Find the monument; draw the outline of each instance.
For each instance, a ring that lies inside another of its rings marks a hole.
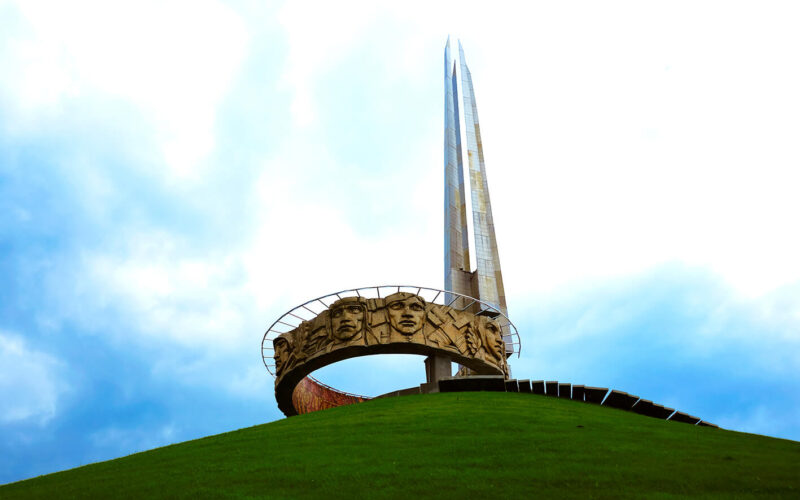
[[[309,376],[314,370],[338,361],[357,356],[393,353],[425,355],[425,384],[398,392],[437,392],[440,381],[452,377],[452,361],[460,365],[458,376],[488,375],[508,379],[510,370],[507,359],[520,349],[519,334],[508,318],[473,85],[460,42],[458,65],[451,55],[451,45],[448,37],[444,56],[445,118],[444,153],[444,289],[412,286],[377,286],[341,291],[309,301],[284,314],[266,332],[262,341],[262,357],[268,370],[276,377],[276,397],[280,410],[289,415],[362,401],[369,398],[336,390]],[[470,191],[474,254],[470,250],[466,189]],[[475,256],[476,268],[471,269],[470,254]],[[467,161],[468,181],[464,176],[464,157]],[[466,141],[465,147],[461,138],[462,122]],[[463,117],[460,112],[459,101],[463,102]]]
[[[419,386],[391,392],[378,397],[430,392],[486,390],[544,395],[607,406],[656,418],[696,425],[715,426],[698,418],[622,391],[552,381],[511,379],[508,358],[520,350],[519,334],[508,317],[473,84],[460,41],[458,64],[452,59],[449,37],[444,56],[445,123],[444,148],[444,289],[401,285],[377,286],[340,291],[305,302],[282,315],[266,332],[262,341],[262,360],[275,379],[275,393],[279,408],[288,416],[364,401],[370,398],[337,390],[311,377],[313,371],[341,360],[358,356],[395,353],[425,355],[426,382]],[[452,376],[452,361],[460,365],[456,376]],[[470,248],[470,214],[474,247]],[[466,157],[468,181],[464,178]],[[475,260],[475,270],[471,264],[471,255]],[[470,196],[468,205],[466,196],[468,187]]]

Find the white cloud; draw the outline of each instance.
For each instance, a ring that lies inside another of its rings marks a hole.
[[[321,146],[298,147],[291,140],[264,164],[262,176],[242,196],[250,201],[242,204],[252,217],[252,226],[242,228],[243,237],[199,249],[190,235],[180,235],[148,226],[116,229],[111,246],[82,252],[77,262],[61,266],[73,286],[58,287],[63,316],[75,318],[94,329],[109,313],[120,315],[127,326],[105,325],[105,334],[118,339],[140,334],[139,341],[168,343],[196,348],[205,353],[255,350],[261,334],[284,311],[315,296],[347,288],[392,283],[437,286],[441,275],[440,217],[426,217],[432,183],[417,184],[413,179],[399,179],[379,188],[409,189],[409,206],[403,208],[400,226],[390,227],[378,220],[373,229],[357,230],[347,212],[366,213],[377,208],[361,199],[348,199],[348,188],[332,188],[341,177],[342,166]],[[317,177],[313,183],[304,182],[310,177]]]
[[[269,159],[255,188],[257,205],[253,210],[259,215],[251,239],[243,250],[242,258],[252,285],[251,292],[264,305],[278,302],[290,307],[316,296],[347,288],[401,282],[435,287],[441,275],[440,217],[428,217],[428,208],[422,201],[430,192],[430,183],[421,184],[400,172],[387,175],[386,183],[379,186],[369,183],[358,185],[359,181],[346,174],[347,168],[323,146],[309,143],[302,147],[290,141]],[[383,213],[387,209],[401,212],[402,216],[394,226],[367,216],[372,212]],[[381,193],[400,193],[407,205]],[[357,227],[352,218],[353,214],[368,225],[367,229]]]
[[[67,101],[80,102],[87,115],[95,114],[99,96],[129,103],[148,118],[156,134],[169,172],[183,179],[190,178],[198,164],[214,147],[214,125],[217,106],[225,94],[245,54],[248,36],[243,21],[226,6],[212,1],[137,2],[133,3],[90,1],[64,3],[35,1],[17,2],[18,23],[8,27],[6,53],[0,53],[0,94],[8,119],[18,131],[31,129],[60,118]],[[131,121],[131,117],[117,116],[116,121]],[[83,116],[69,116],[69,120],[80,122]]]
[[[285,30],[288,44],[287,65],[282,76],[282,85],[293,93],[291,109],[294,125],[305,126],[313,124],[316,119],[315,108],[321,105],[313,96],[314,84],[323,84],[318,79],[319,74],[327,70],[345,55],[357,41],[374,16],[377,7],[371,2],[364,0],[346,2],[287,2],[279,14],[279,19]]]
[[[57,414],[59,399],[67,388],[60,374],[60,364],[53,356],[30,348],[23,338],[9,332],[0,331],[0,423],[6,424],[15,422],[32,421],[44,425]]]
[[[746,297],[760,296],[780,286],[800,280],[800,234],[791,230],[800,202],[793,190],[800,180],[797,170],[800,154],[794,144],[800,130],[796,117],[800,114],[800,65],[792,52],[800,37],[792,22],[799,10],[793,3],[776,3],[765,9],[749,4],[707,3],[699,7],[690,3],[677,3],[668,8],[622,2],[597,6],[590,2],[575,6],[452,3],[420,3],[364,8],[346,3],[306,24],[308,4],[288,3],[283,18],[291,53],[284,80],[295,87],[296,100],[309,106],[298,121],[310,120],[314,109],[326,106],[315,94],[347,52],[356,52],[368,44],[381,43],[391,50],[385,66],[365,68],[366,72],[383,72],[414,86],[431,58],[439,62],[448,29],[462,38],[475,83],[496,220],[509,293],[542,291],[565,284],[639,272],[669,260],[704,266],[718,273]],[[392,42],[370,36],[377,32],[386,33]],[[401,103],[403,96],[392,93],[386,98]],[[440,152],[429,161],[438,170]],[[441,72],[426,77],[438,83]]]
[[[71,312],[85,318],[89,324],[96,323],[97,318],[92,319],[96,311],[108,307],[133,324],[109,334],[140,332],[150,339],[175,342],[181,345],[211,346],[215,349],[236,349],[247,335],[243,327],[246,322],[244,317],[251,302],[243,290],[244,278],[236,255],[196,254],[189,243],[171,234],[158,231],[131,233],[122,252],[90,254],[86,256],[83,263],[80,306]],[[89,311],[85,311],[86,305],[91,305]]]
[[[503,237],[504,270],[530,268],[521,275],[509,273],[512,286],[545,289],[579,280],[637,272],[662,262],[676,260],[713,269],[746,296],[762,295],[781,285],[800,280],[800,265],[794,256],[800,252],[800,236],[791,227],[800,202],[791,190],[799,181],[797,170],[800,154],[792,144],[800,129],[794,117],[800,112],[800,99],[793,89],[800,85],[800,65],[791,61],[790,49],[800,41],[788,14],[725,4],[723,23],[715,22],[720,5],[684,16],[681,8],[664,12],[640,7],[623,15],[622,8],[591,7],[583,14],[569,13],[570,23],[552,22],[568,13],[543,12],[531,17],[531,39],[515,44],[513,26],[495,40],[477,36],[466,48],[475,79],[498,229]],[[501,68],[513,68],[510,80]]]

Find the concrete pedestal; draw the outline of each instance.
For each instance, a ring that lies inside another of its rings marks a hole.
[[[426,381],[425,386],[430,387],[429,392],[438,392],[438,381],[452,376],[452,370],[450,358],[443,356],[438,356],[429,356],[425,359]]]

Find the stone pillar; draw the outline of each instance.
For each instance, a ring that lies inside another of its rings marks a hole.
[[[425,359],[426,378],[426,382],[423,386],[423,392],[429,393],[438,392],[438,381],[443,378],[452,376],[451,359],[445,356],[433,355],[435,356],[430,356]]]

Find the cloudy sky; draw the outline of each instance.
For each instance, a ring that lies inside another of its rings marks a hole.
[[[346,2],[52,2],[0,0],[0,483],[282,418],[260,355],[261,336],[272,321],[297,303],[340,289],[388,283],[442,286],[443,49],[448,33],[461,38],[474,80],[510,315],[523,337],[522,357],[512,360],[514,376],[613,387],[686,411],[730,429],[800,440],[800,141],[800,10],[793,2],[535,2],[520,10],[516,3]],[[422,358],[401,356],[347,361],[319,375],[343,390],[373,394],[422,382]]]

